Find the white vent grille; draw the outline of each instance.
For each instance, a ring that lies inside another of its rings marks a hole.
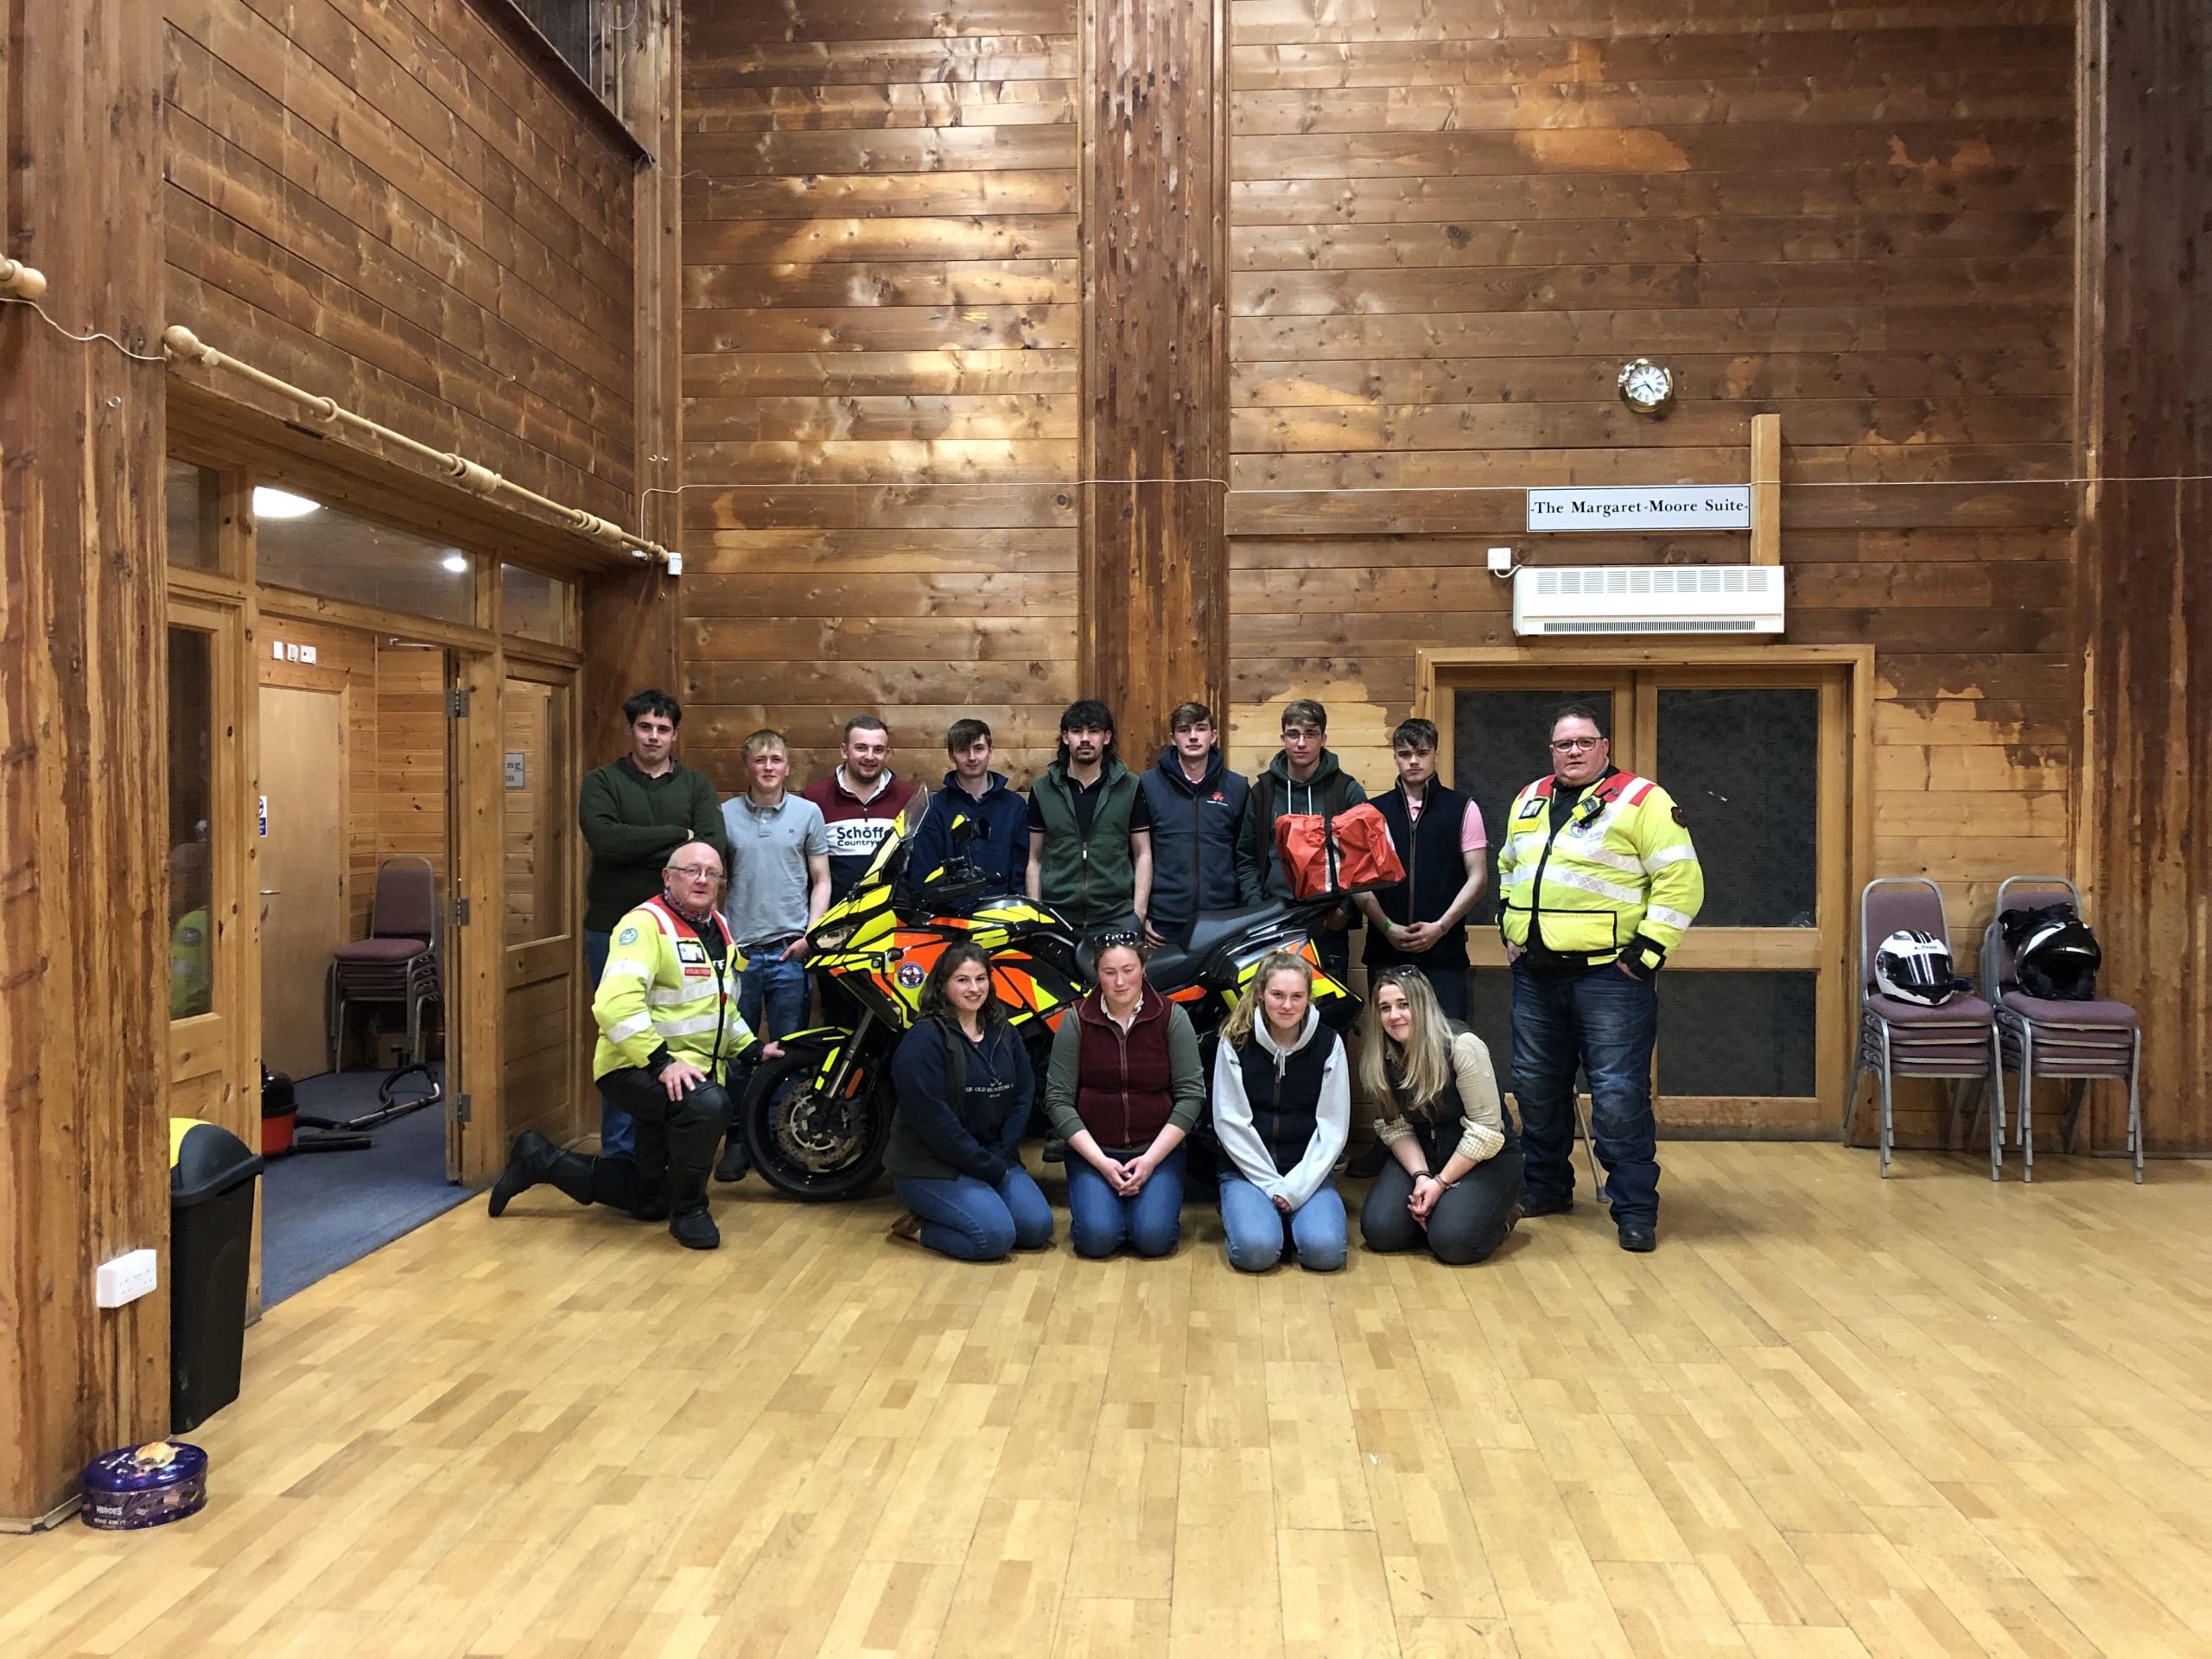
[[[1783,629],[1784,576],[1778,565],[1729,565],[1536,567],[1516,572],[1514,582],[1514,627],[1518,634],[1777,634]]]

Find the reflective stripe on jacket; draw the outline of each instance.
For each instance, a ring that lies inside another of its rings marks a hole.
[[[621,1068],[645,1066],[660,1044],[665,1043],[672,1057],[698,1067],[711,1081],[721,1082],[728,1058],[749,1046],[753,1036],[737,1009],[742,959],[719,913],[709,924],[719,931],[726,951],[720,973],[696,930],[658,898],[623,914],[612,937],[607,965],[594,995],[593,1014],[601,1033],[593,1060],[595,1078]]]
[[[1618,770],[1585,787],[1566,823],[1555,834],[1550,825],[1555,779],[1548,775],[1522,791],[1510,809],[1498,857],[1500,931],[1510,944],[1530,946],[1532,918],[1538,923],[1535,944],[1553,952],[1589,957],[1593,966],[1616,958],[1639,935],[1667,951],[1677,945],[1701,906],[1705,889],[1696,853],[1678,808],[1664,790],[1649,780]]]

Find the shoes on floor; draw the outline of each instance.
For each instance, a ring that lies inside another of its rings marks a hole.
[[[719,1230],[704,1204],[677,1209],[670,1218],[669,1230],[672,1237],[685,1248],[698,1250],[717,1249],[721,1241]]]
[[[909,1211],[904,1212],[892,1223],[888,1230],[888,1236],[893,1242],[920,1245],[922,1222],[918,1217]]]
[[[1539,1195],[1526,1198],[1520,1211],[1524,1219],[1572,1212],[1573,1205],[1572,1195]]]
[[[1618,1228],[1618,1243],[1623,1250],[1633,1253],[1650,1253],[1656,1249],[1656,1231],[1655,1224],[1638,1222],[1622,1223]]]
[[[720,1157],[712,1172],[714,1180],[721,1184],[732,1184],[741,1181],[749,1170],[749,1160],[742,1140],[734,1134],[726,1141]]]

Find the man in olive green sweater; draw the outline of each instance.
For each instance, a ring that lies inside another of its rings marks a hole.
[[[675,761],[673,752],[682,715],[677,698],[656,688],[630,696],[622,708],[632,736],[630,753],[586,775],[580,791],[577,817],[591,855],[584,919],[587,966],[594,990],[607,964],[613,930],[626,911],[660,893],[668,854],[695,839],[713,847],[727,869],[730,856],[719,801],[707,776]],[[629,1156],[633,1145],[631,1116],[602,1096],[601,1155]]]

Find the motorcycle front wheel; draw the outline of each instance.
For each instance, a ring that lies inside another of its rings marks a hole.
[[[779,1192],[806,1202],[825,1202],[858,1197],[868,1188],[881,1168],[891,1122],[887,1102],[880,1101],[870,1079],[852,1097],[835,1099],[818,1095],[811,1086],[819,1059],[796,1053],[759,1066],[747,1094],[742,1120],[751,1165]]]

